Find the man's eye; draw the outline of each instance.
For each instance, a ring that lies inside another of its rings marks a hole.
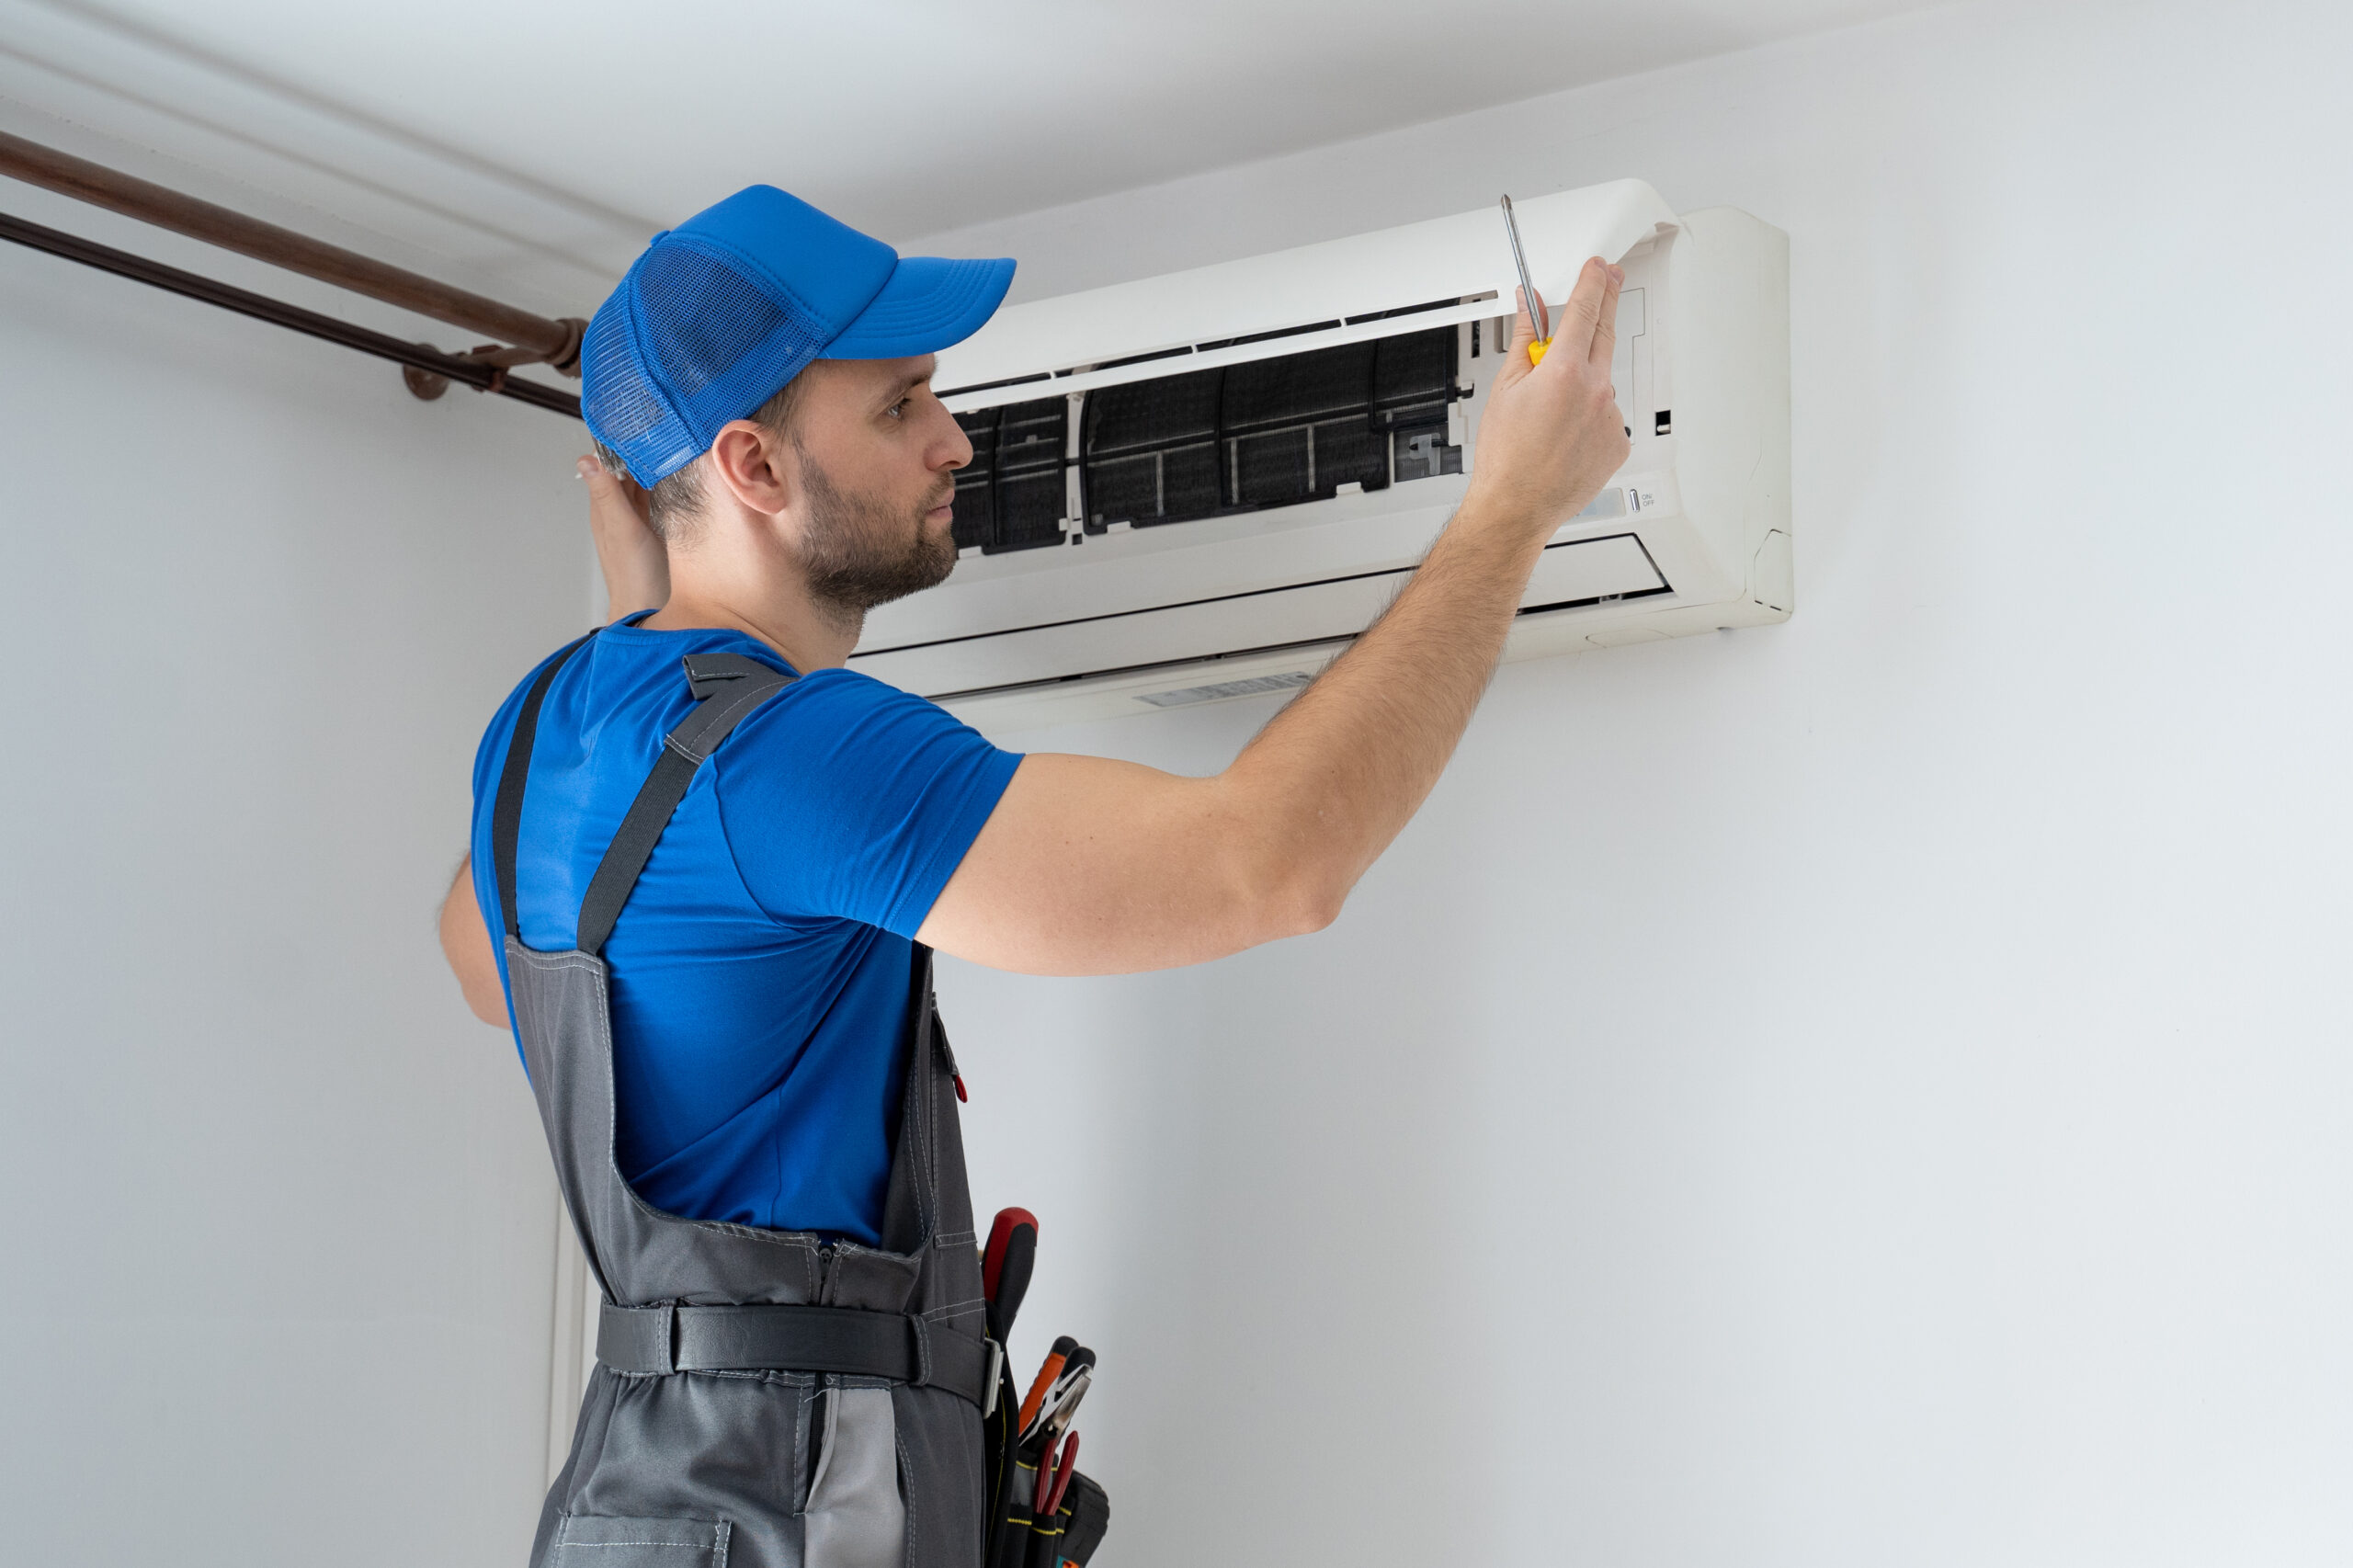
[[[902,418],[910,399],[904,398],[885,411],[887,415],[893,418]]]

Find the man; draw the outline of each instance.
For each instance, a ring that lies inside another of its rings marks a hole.
[[[624,1540],[736,1568],[979,1562],[987,1498],[979,1415],[990,1380],[947,1048],[929,999],[929,950],[1023,973],[1076,975],[1176,967],[1323,927],[1432,788],[1490,677],[1523,588],[1552,530],[1595,495],[1629,450],[1608,380],[1619,272],[1589,260],[1543,362],[1530,368],[1527,313],[1491,390],[1468,495],[1394,605],[1218,776],[1194,779],[1103,758],[1003,753],[929,703],[844,669],[867,610],[949,574],[952,480],[972,449],[928,386],[933,353],[978,329],[1010,284],[1011,263],[903,258],[779,191],[755,186],[655,240],[588,331],[583,407],[608,460],[647,488],[647,536],[602,488],[597,537],[620,611],[632,581],[660,600],[540,665],[499,711],[477,757],[474,851],[442,912],[445,947],[477,1014],[517,1028],[567,1195],[608,1301],[571,1464],[548,1498],[534,1563],[589,1562]]]

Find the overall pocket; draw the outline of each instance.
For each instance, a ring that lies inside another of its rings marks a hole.
[[[906,1561],[906,1509],[901,1488],[898,1435],[891,1390],[881,1387],[843,1387],[836,1385],[824,1390],[822,1441],[804,1515],[805,1568],[900,1568]]]
[[[561,1517],[547,1562],[547,1568],[725,1568],[731,1526],[724,1520],[656,1519],[566,1514]]]

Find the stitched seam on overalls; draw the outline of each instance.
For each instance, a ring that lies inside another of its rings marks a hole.
[[[567,1549],[577,1548],[624,1548],[645,1547],[680,1548],[704,1552],[710,1552],[721,1550],[715,1546],[678,1541],[642,1540],[639,1541],[595,1541],[565,1540],[559,1543]]]
[[[901,1491],[903,1501],[903,1567],[914,1562],[914,1544],[917,1538],[916,1521],[917,1508],[914,1494],[916,1489],[910,1482],[915,1471],[905,1444],[904,1432],[897,1421],[894,1406],[893,1436],[901,1468]]]
[[[936,1074],[932,1059],[938,1051],[933,1029],[937,1012],[932,982],[931,960],[927,953],[923,960],[924,978],[915,1028],[919,1060],[911,1065],[910,1072],[919,1074],[924,1114],[922,1120],[924,1135],[916,1147],[919,1178],[915,1191],[922,1240],[913,1256],[920,1256],[930,1237],[935,1234],[938,1216],[934,1200],[938,1181],[937,1153],[939,1137],[939,1115],[936,1096]]]
[[[763,701],[792,682],[790,678],[780,678],[772,686],[761,682],[751,689],[731,693],[725,700],[725,706],[714,709],[707,704],[702,708],[699,733],[723,730],[726,716],[750,704]],[[676,744],[674,733],[665,734],[663,745],[697,766],[716,753],[717,744],[697,755]]]

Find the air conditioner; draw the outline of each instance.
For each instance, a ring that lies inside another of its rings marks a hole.
[[[1475,460],[1483,402],[1509,339],[1516,272],[1499,213],[1488,209],[1007,308],[972,338],[941,355],[934,384],[975,449],[955,494],[960,562],[947,584],[872,612],[850,666],[938,701],[989,733],[1302,686],[1387,603],[1461,497]],[[1790,613],[1787,235],[1730,208],[1675,215],[1646,184],[1622,181],[1515,203],[1535,284],[1558,311],[1586,256],[1624,265],[1613,380],[1631,436],[1631,457],[1593,504],[1561,528],[1535,572],[1505,656],[1525,658],[1782,620]]]

